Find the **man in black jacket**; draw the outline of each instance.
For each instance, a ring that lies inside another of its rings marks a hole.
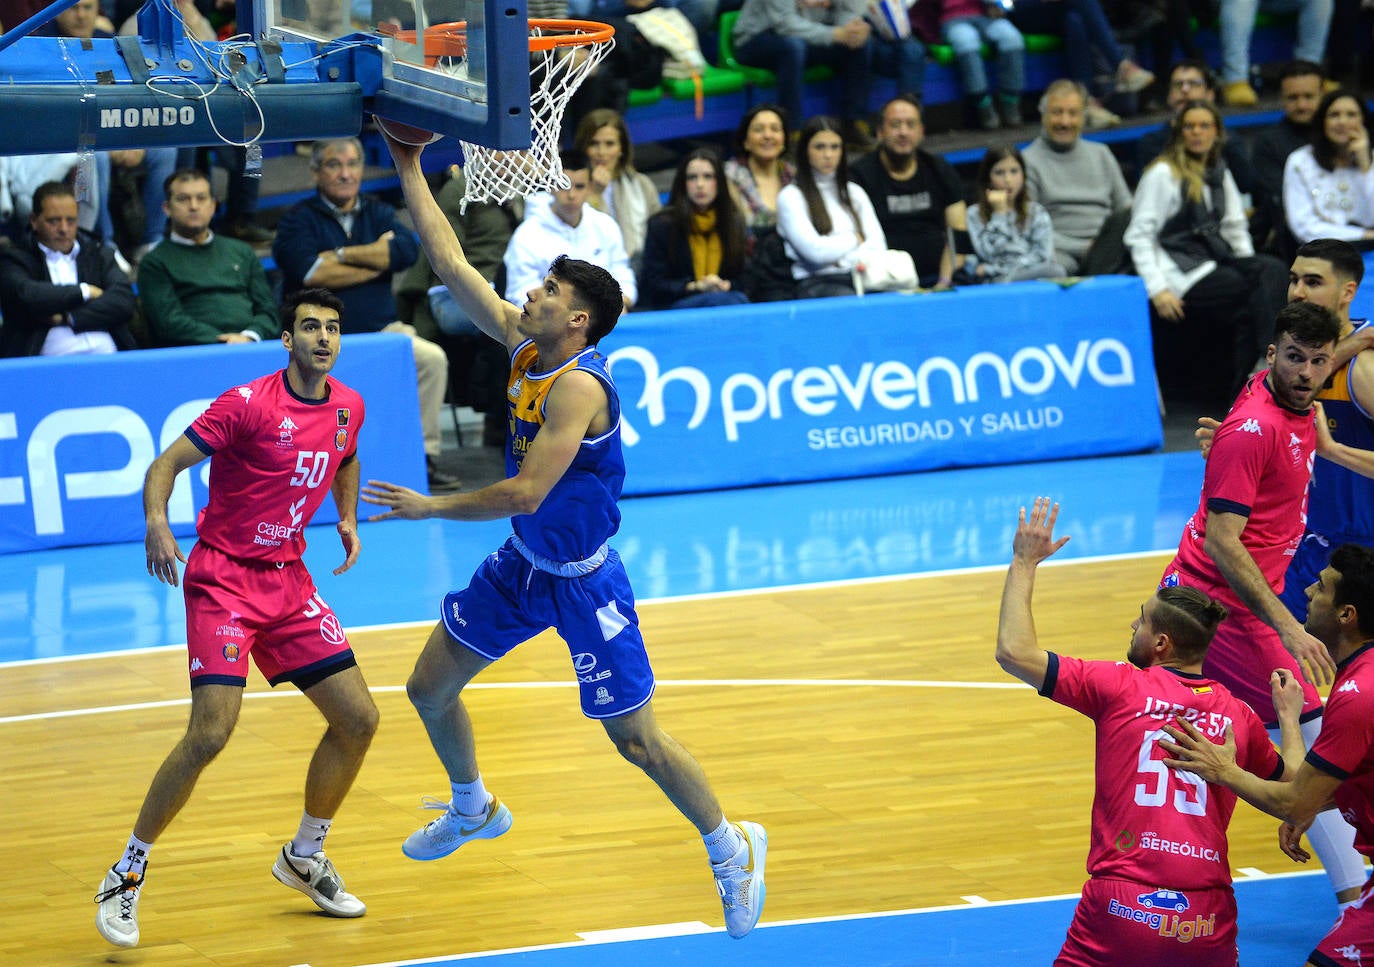
[[[0,251],[0,356],[64,355],[104,353],[137,348],[128,326],[135,309],[135,298],[130,281],[116,263],[114,248],[77,229],[77,203],[71,188],[62,182],[48,182],[35,189],[29,232],[23,242]]]

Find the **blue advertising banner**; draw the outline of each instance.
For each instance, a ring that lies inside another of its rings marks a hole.
[[[1135,452],[1159,448],[1162,438],[1145,290],[1138,277],[1100,277],[1064,287],[1046,281],[993,285],[915,296],[895,294],[628,315],[603,344],[621,397],[627,467],[626,494],[648,494]]]
[[[279,341],[247,346],[213,346],[139,351],[92,357],[0,359],[0,553],[84,544],[135,541],[143,539],[142,483],[148,464],[224,390],[285,366],[288,356]],[[370,474],[424,490],[425,476],[412,350],[408,338],[394,334],[348,336],[333,375],[363,394],[367,419],[358,445],[365,480]],[[208,460],[179,477],[169,505],[170,522],[176,535],[193,535],[196,515],[207,499]],[[327,498],[314,521],[321,523],[338,521],[332,500]]]

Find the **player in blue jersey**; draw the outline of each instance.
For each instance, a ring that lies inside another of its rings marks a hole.
[[[1335,367],[1327,386],[1318,393],[1332,437],[1338,442],[1363,450],[1374,450],[1374,347],[1374,327],[1365,320],[1352,321],[1348,313],[1364,273],[1363,255],[1348,242],[1334,239],[1317,239],[1300,246],[1290,269],[1288,298],[1292,302],[1311,302],[1334,312],[1341,322],[1341,339],[1333,355]],[[1287,567],[1279,598],[1298,621],[1305,621],[1307,611],[1306,591],[1316,580],[1335,546],[1345,542],[1374,544],[1374,481],[1322,457],[1314,461],[1306,508],[1304,531],[1294,556]],[[1333,809],[1321,813],[1307,835],[1321,860],[1338,901],[1343,905],[1355,901],[1365,880],[1363,858],[1353,847],[1354,830]],[[1304,742],[1310,748],[1321,731],[1322,709],[1314,709],[1302,722]],[[1198,435],[1204,454],[1208,453],[1217,421],[1203,417]],[[1255,667],[1250,675],[1257,683],[1266,673]]]
[[[361,498],[388,510],[372,518],[487,520],[510,516],[514,534],[482,563],[465,589],[446,595],[440,616],[406,687],[452,784],[452,797],[442,816],[408,837],[402,851],[415,860],[433,860],[448,855],[470,840],[499,837],[512,826],[510,810],[486,790],[477,765],[472,727],[460,693],[475,675],[524,641],[553,626],[568,644],[585,715],[599,720],[622,755],[647,773],[703,836],[731,937],[743,937],[757,924],[763,905],[767,837],[762,825],[728,822],[699,763],[656,724],[651,701],[655,684],[634,610],[634,598],[620,557],[606,544],[619,527],[618,502],[624,475],[620,433],[620,402],[596,342],[613,329],[624,306],[618,282],[602,267],[561,255],[521,309],[501,299],[471,265],[424,179],[419,159],[422,149],[388,141],[410,211],[433,268],[474,323],[506,347],[512,360],[508,391],[507,479],[474,492],[431,497],[393,484],[369,480]]]

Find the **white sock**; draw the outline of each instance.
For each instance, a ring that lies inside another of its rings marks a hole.
[[[712,864],[720,864],[732,859],[746,845],[739,828],[724,818],[715,830],[703,837],[708,856]]]
[[[114,867],[115,871],[119,873],[132,872],[143,875],[146,869],[147,857],[152,847],[151,843],[144,842],[131,834],[124,854]]]
[[[474,781],[465,783],[451,782],[452,796],[451,802],[453,810],[463,816],[473,818],[485,816],[492,797],[487,791],[480,775]]]
[[[318,852],[322,852],[324,848],[324,841],[332,825],[332,819],[321,819],[304,812],[298,830],[290,845],[290,852],[295,856],[301,858],[309,857]]]

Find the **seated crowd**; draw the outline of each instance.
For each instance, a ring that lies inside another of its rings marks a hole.
[[[1294,247],[1319,236],[1374,246],[1374,181],[1365,102],[1357,93],[1325,83],[1318,64],[1295,60],[1278,75],[1283,120],[1253,136],[1253,150],[1228,134],[1216,103],[1244,97],[1217,82],[1204,62],[1188,56],[1159,77],[1172,120],[1140,138],[1134,191],[1112,150],[1082,134],[1103,121],[1104,99],[1149,88],[1156,77],[1122,54],[1098,0],[1019,1],[1007,15],[998,4],[931,3],[976,118],[984,128],[1020,123],[1022,84],[1017,27],[1039,30],[1052,21],[1113,72],[1105,83],[1071,56],[1072,76],[1051,83],[1038,100],[1041,130],[1022,151],[1009,142],[990,145],[969,186],[943,157],[927,150],[919,90],[919,72],[909,71],[868,132],[857,130],[849,94],[835,116],[796,117],[800,96],[785,79],[794,57],[798,81],[816,45],[844,48],[837,62],[883,63],[868,45],[861,5],[801,5],[745,0],[735,27],[739,57],[778,70],[780,103],[755,106],[741,118],[728,158],[709,146],[691,149],[676,165],[666,200],[634,163],[634,148],[622,113],[604,106],[588,109],[573,128],[562,161],[570,187],[505,203],[461,205],[463,170],[453,165],[438,197],[475,266],[505,298],[520,304],[555,256],[571,251],[607,267],[621,283],[627,310],[716,307],[755,302],[1126,272],[1139,273],[1148,295],[1162,390],[1224,403],[1264,355],[1264,324],[1283,302]],[[340,293],[345,332],[401,332],[414,346],[420,416],[432,487],[453,485],[438,467],[441,406],[455,396],[488,413],[487,442],[499,440],[503,366],[435,277],[406,222],[390,204],[360,192],[364,148],[355,138],[315,143],[310,165],[318,192],[283,214],[271,248],[282,286],[275,294],[258,255],[245,241],[242,209],[217,215],[209,174],[178,159],[109,159],[113,165],[141,165],[158,198],[144,190],[149,236],[136,236],[137,297],[105,211],[88,212],[68,184],[77,159],[0,159],[0,213],[12,214],[11,243],[0,249],[0,355],[48,355],[274,339],[276,299],[303,286],[324,286]],[[995,83],[987,77],[976,48],[985,40],[993,51]],[[768,17],[805,19],[795,33],[777,33]],[[458,359],[467,384],[455,391],[448,369]],[[591,16],[618,5],[593,3]],[[773,41],[797,37],[798,50]]]

